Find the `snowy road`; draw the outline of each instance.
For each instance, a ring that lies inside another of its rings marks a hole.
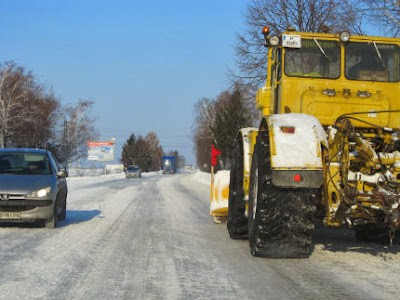
[[[357,243],[351,230],[316,229],[312,256],[307,259],[272,259],[252,258],[247,241],[234,241],[229,239],[225,224],[213,224],[209,216],[209,186],[199,181],[199,173],[166,176],[144,174],[143,179],[126,179],[120,175],[115,175],[87,178],[69,178],[69,190],[67,218],[59,227],[53,230],[26,225],[22,226],[9,225],[0,227],[0,257],[2,268],[0,275],[0,299],[400,299],[400,248],[398,244],[388,248],[381,245]]]

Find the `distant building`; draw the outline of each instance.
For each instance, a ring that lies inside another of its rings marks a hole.
[[[123,164],[106,164],[105,167],[105,172],[106,174],[115,173],[122,173],[124,172],[124,168]]]

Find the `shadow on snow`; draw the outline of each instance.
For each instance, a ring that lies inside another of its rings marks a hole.
[[[98,216],[102,213],[101,212],[100,210],[94,209],[96,210],[67,210],[66,219],[65,221],[62,221],[58,223],[57,227],[64,227],[73,224],[75,224],[89,221]]]
[[[313,241],[311,247],[311,255],[315,246],[318,245],[322,246],[323,250],[334,252],[356,252],[370,254],[374,256],[391,253],[396,254],[400,252],[400,232],[396,231],[396,236],[393,241],[393,245],[390,245],[389,238],[372,241],[360,241],[356,238],[354,229],[350,229],[345,227],[337,228],[327,228],[320,224],[316,224],[313,236]]]
[[[81,223],[86,222],[91,220],[97,216],[100,216],[101,212],[100,210],[67,210],[66,219],[57,223],[57,227],[65,227],[69,225]],[[0,228],[5,227],[10,227],[31,228],[41,228],[45,226],[41,220],[36,222],[0,222]]]

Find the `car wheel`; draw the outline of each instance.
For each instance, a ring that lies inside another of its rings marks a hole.
[[[52,216],[49,218],[45,220],[45,227],[48,228],[55,228],[57,225],[58,217],[57,212],[57,208],[56,203],[55,203]]]
[[[58,218],[59,221],[64,221],[66,218],[66,214],[67,196],[65,196],[64,199],[62,207],[62,210]]]

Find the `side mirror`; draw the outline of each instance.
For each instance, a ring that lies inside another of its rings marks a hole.
[[[59,170],[61,171],[57,172],[57,174],[56,174],[58,178],[64,178],[68,177],[68,172],[65,170]]]

